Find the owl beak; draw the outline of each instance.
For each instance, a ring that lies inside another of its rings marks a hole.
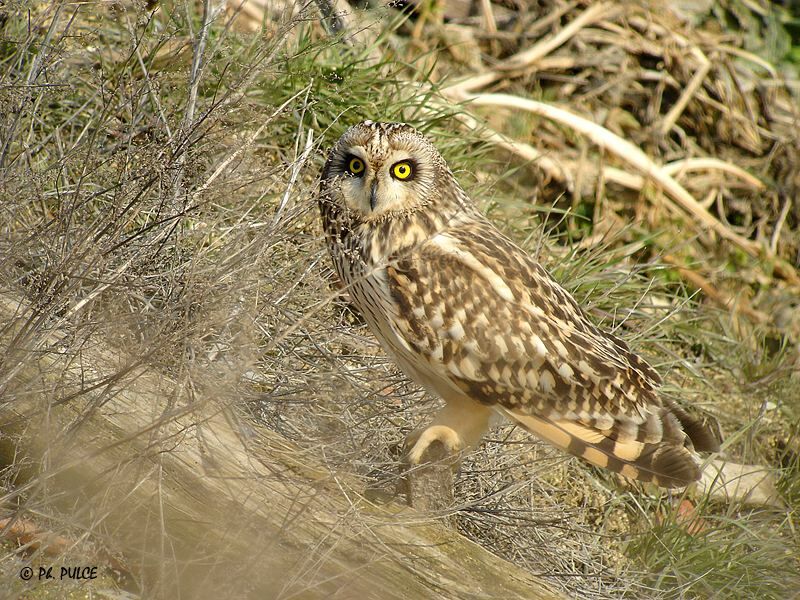
[[[378,180],[373,180],[370,190],[370,204],[371,210],[374,210],[378,202],[377,192],[378,184]]]

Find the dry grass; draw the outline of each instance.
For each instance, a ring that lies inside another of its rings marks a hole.
[[[4,300],[17,299],[18,311],[3,327],[0,386],[3,408],[3,516],[26,519],[73,542],[63,560],[85,559],[87,542],[118,558],[123,574],[116,592],[152,598],[166,589],[141,566],[145,554],[170,565],[170,545],[184,542],[161,532],[159,548],[122,546],[114,517],[65,503],[47,450],[76,434],[144,369],[178,381],[189,398],[209,398],[290,440],[298,464],[324,470],[353,508],[297,569],[285,574],[288,597],[335,546],[335,536],[367,519],[356,507],[362,494],[379,499],[395,495],[401,440],[437,407],[389,364],[366,328],[335,288],[321,242],[314,200],[315,178],[326,147],[350,124],[364,118],[411,121],[431,134],[462,180],[495,220],[544,262],[607,328],[615,328],[667,375],[666,392],[715,416],[729,441],[724,453],[736,461],[763,465],[778,475],[785,509],[722,505],[688,495],[706,529],[697,534],[679,515],[676,502],[649,489],[628,488],[500,423],[461,468],[452,515],[459,532],[575,597],[789,597],[797,587],[799,458],[797,396],[800,341],[797,268],[800,251],[800,149],[797,68],[752,45],[754,28],[779,39],[780,16],[730,1],[687,19],[644,5],[545,3],[539,8],[485,2],[478,16],[431,12],[424,6],[407,19],[390,8],[343,14],[344,40],[321,27],[314,5],[270,14],[255,33],[242,31],[242,19],[191,3],[164,2],[154,9],[128,3],[7,5],[0,43],[0,194],[0,283]],[[28,368],[53,355],[64,370],[103,345],[125,357],[113,374],[92,373],[76,388],[56,367],[31,379]],[[147,457],[180,452],[185,441],[168,428],[180,418],[168,411],[152,417]],[[18,548],[8,545],[0,559],[10,595],[54,593],[52,587],[20,584]],[[23,450],[61,405],[78,406],[79,418],[52,426],[44,453]],[[146,474],[140,484],[156,485],[170,473]],[[203,410],[175,396],[174,411]],[[358,476],[355,488],[341,483],[340,477]]]

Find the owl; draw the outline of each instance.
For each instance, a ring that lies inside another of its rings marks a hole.
[[[635,479],[667,487],[683,487],[701,477],[698,451],[718,451],[719,441],[705,423],[659,393],[660,375],[618,337],[595,326],[568,292],[558,284],[542,266],[494,226],[466,194],[433,144],[408,124],[365,121],[349,128],[332,148],[323,169],[318,200],[328,248],[335,269],[373,334],[404,374],[446,403],[429,425],[412,433],[406,441],[407,461],[418,465],[432,443],[439,440],[453,456],[478,444],[496,410],[541,439],[592,464]]]

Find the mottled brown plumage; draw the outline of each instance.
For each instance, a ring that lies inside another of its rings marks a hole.
[[[365,122],[350,128],[334,146],[323,170],[319,202],[330,253],[338,273],[375,336],[408,376],[448,403],[428,428],[411,435],[408,460],[418,463],[430,442],[439,439],[453,452],[477,443],[485,430],[492,410],[498,410],[545,440],[592,463],[633,478],[669,487],[684,486],[701,476],[696,450],[715,451],[719,444],[707,427],[675,404],[658,396],[659,376],[644,360],[632,353],[621,339],[592,325],[574,299],[537,262],[494,227],[475,207],[432,144],[409,125]]]

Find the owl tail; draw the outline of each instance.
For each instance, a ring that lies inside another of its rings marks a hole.
[[[503,413],[537,437],[592,464],[621,474],[630,478],[668,488],[683,487],[699,479],[701,475],[700,462],[694,450],[713,451],[718,449],[718,442],[703,423],[695,419],[679,408],[670,406],[633,432],[623,432],[619,427],[603,430],[572,420],[554,420],[504,409]]]

